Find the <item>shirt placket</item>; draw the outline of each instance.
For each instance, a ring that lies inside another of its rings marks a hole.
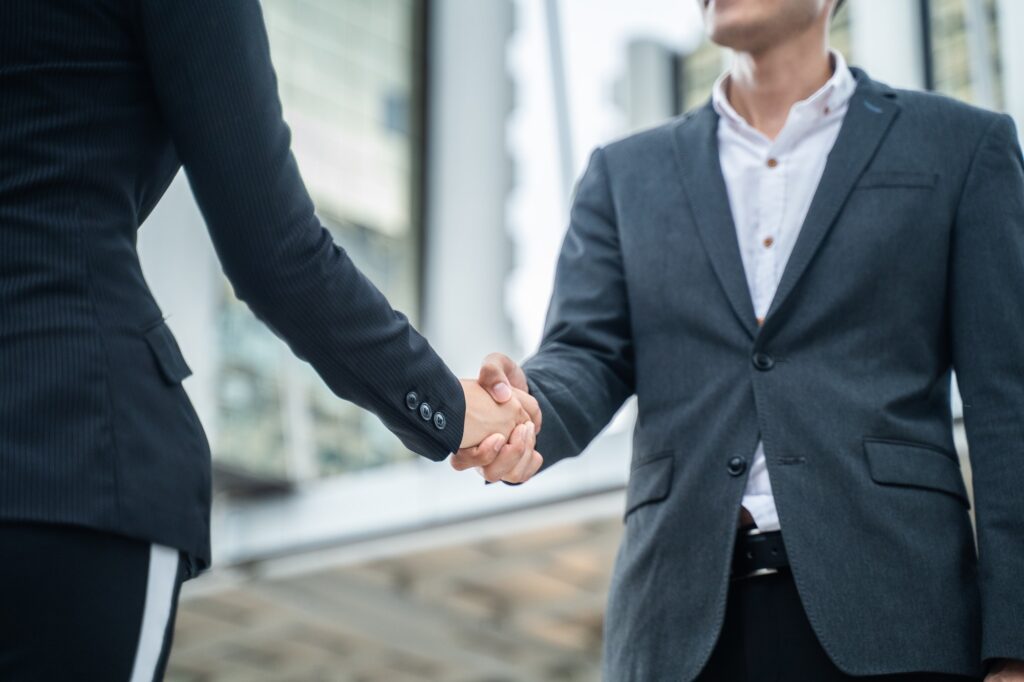
[[[760,160],[760,181],[758,185],[754,252],[755,256],[755,288],[754,297],[755,311],[759,321],[763,321],[768,309],[777,284],[776,280],[777,266],[777,242],[780,236],[785,203],[785,166],[782,147],[776,142],[766,147]]]

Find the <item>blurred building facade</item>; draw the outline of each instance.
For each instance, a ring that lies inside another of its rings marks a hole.
[[[179,178],[141,232],[140,249],[146,274],[195,373],[185,384],[209,433],[215,456],[214,570],[185,586],[169,680],[450,680],[454,682],[597,680],[604,595],[619,536],[630,450],[631,405],[581,458],[560,464],[523,487],[483,486],[480,478],[415,458],[373,417],[341,401],[235,298],[220,270],[184,177]],[[408,314],[459,374],[472,377],[483,354],[497,350],[522,358],[537,342],[572,182],[595,145],[703,103],[729,55],[703,40],[696,3],[650,0],[625,4],[612,0],[263,0],[274,62],[297,160],[324,225],[397,307]],[[1024,44],[1009,37],[1010,26],[1024,26],[1024,4],[1013,0],[850,0],[834,22],[833,42],[853,64],[896,86],[931,89],[1024,118]]]

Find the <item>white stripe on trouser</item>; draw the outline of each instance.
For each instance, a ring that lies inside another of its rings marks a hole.
[[[161,656],[165,639],[166,630],[170,616],[179,562],[178,550],[153,543],[151,550],[144,610],[141,630],[130,682],[152,682]]]

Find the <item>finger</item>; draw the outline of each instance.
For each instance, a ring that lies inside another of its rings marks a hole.
[[[485,478],[493,483],[499,481],[515,467],[525,452],[531,450],[533,424],[528,422],[516,427],[508,444],[503,447],[501,451],[491,464],[484,467]]]
[[[484,359],[478,378],[479,384],[487,390],[495,401],[503,404],[512,398],[512,391],[510,381],[507,375],[505,361],[512,362],[508,357],[500,354],[493,354]]]
[[[491,482],[498,482],[512,470],[517,463],[525,448],[519,443],[512,443],[504,446],[503,450],[490,465],[483,467],[484,478]]]
[[[503,434],[497,433],[487,437],[478,446],[461,449],[451,458],[451,466],[458,471],[490,465],[498,455],[507,442]]]
[[[527,424],[525,423],[531,422],[530,415],[521,405],[517,405],[516,410],[516,416],[515,421],[517,425]]]
[[[512,396],[509,387],[528,392],[528,386],[525,373],[514,360],[501,353],[491,353],[483,361],[479,378],[479,383],[490,390],[493,398],[498,402],[505,402]]]
[[[517,363],[506,355],[499,353],[493,353],[485,357],[483,365],[493,365],[501,369],[509,381],[512,387],[524,391],[529,391],[525,373]]]
[[[538,452],[534,450],[527,453],[515,470],[502,480],[508,483],[522,484],[531,479],[539,470],[542,466],[544,461],[542,455]]]
[[[519,460],[510,472],[501,479],[507,482],[516,483],[524,481],[532,460],[534,452],[532,446],[524,450]]]
[[[533,422],[535,426],[535,433],[539,433],[542,425],[542,412],[538,401],[528,393],[524,391],[516,389],[514,392],[515,396],[519,401],[521,406],[529,414],[529,420]]]
[[[522,481],[524,476],[529,468],[536,443],[536,433],[535,429],[527,429],[524,437],[523,450],[518,462],[511,472],[504,477],[503,480],[514,482]]]
[[[542,466],[544,461],[543,457],[538,451],[533,451],[531,458],[531,462],[521,482],[526,482],[536,474]]]
[[[477,466],[476,462],[479,456],[477,452],[478,446],[466,448],[460,450],[451,458],[450,463],[453,469],[457,471],[463,471]]]

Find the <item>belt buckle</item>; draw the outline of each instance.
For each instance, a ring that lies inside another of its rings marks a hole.
[[[751,578],[775,574],[779,573],[779,569],[773,568],[762,568],[740,575],[735,575],[730,577],[731,582],[743,580]],[[755,526],[753,526],[745,530],[744,535],[749,536],[759,535],[765,532]]]

